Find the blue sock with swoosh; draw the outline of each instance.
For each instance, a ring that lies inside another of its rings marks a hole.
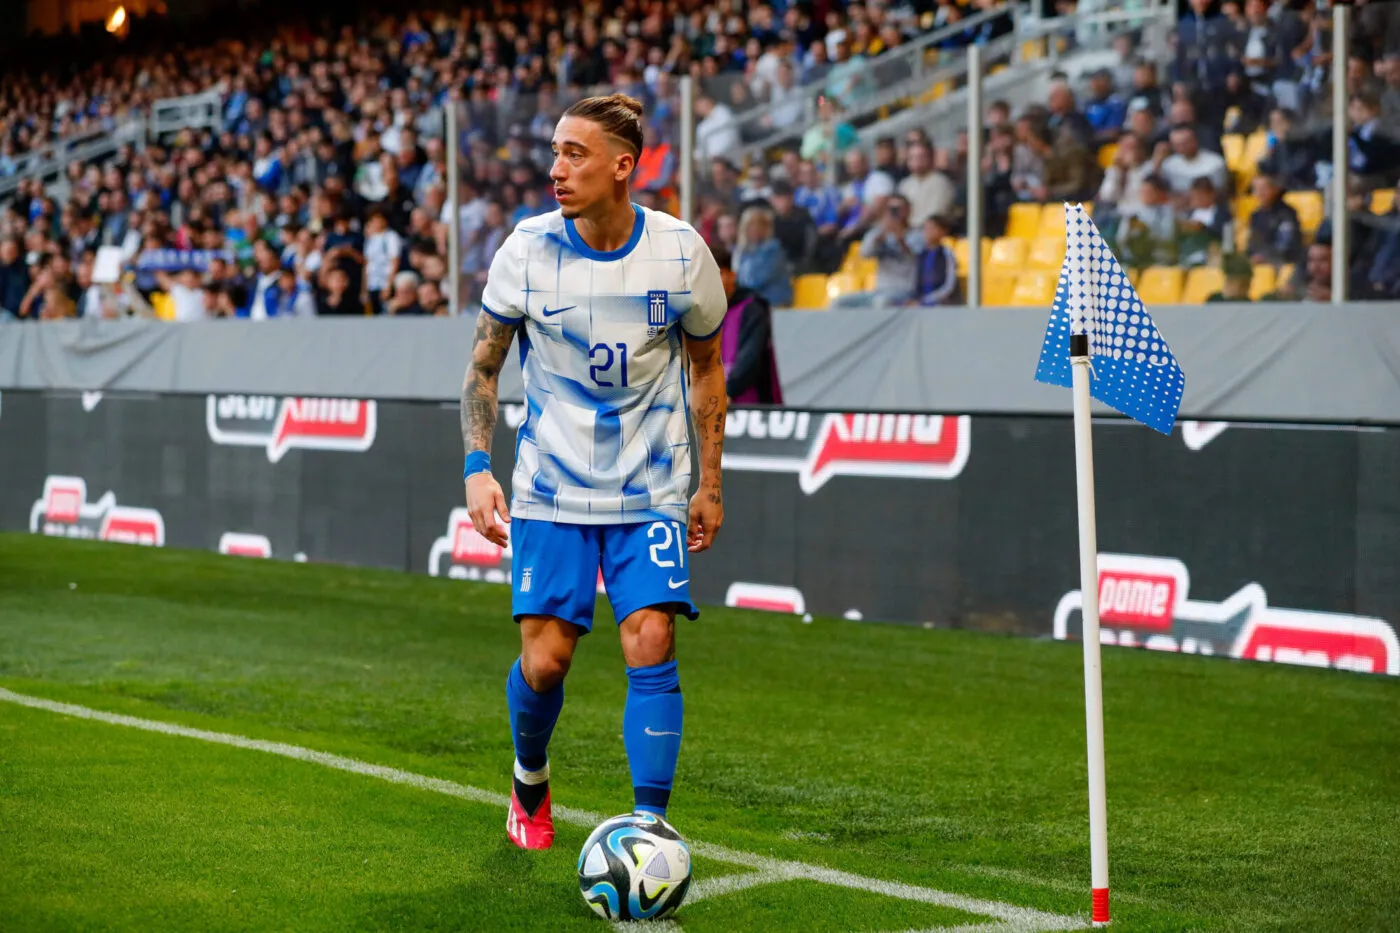
[[[512,735],[519,767],[527,772],[544,772],[544,778],[534,783],[522,782],[518,775],[515,781],[517,795],[527,812],[533,814],[547,789],[547,747],[562,708],[564,697],[563,683],[544,693],[538,693],[526,682],[521,669],[521,663],[518,658],[509,672],[507,683],[507,696]]]
[[[624,714],[623,735],[634,787],[635,809],[665,816],[674,779],[681,741],[683,717],[683,705],[676,660],[660,664],[628,669],[629,687]]]

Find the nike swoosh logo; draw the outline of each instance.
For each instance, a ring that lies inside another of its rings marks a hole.
[[[653,731],[649,726],[644,729],[646,735],[655,737],[671,735],[680,737],[680,732],[660,731]]]
[[[688,578],[678,581],[668,579],[668,587],[674,590],[681,587],[688,583]]]
[[[522,732],[519,733],[520,736],[526,738],[532,738],[540,736],[544,734],[548,731],[548,728],[532,734],[529,734]]]
[[[552,317],[577,307],[576,305],[559,308],[552,310],[546,305],[542,310],[542,315],[545,317]]]

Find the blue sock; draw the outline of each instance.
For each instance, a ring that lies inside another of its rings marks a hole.
[[[510,670],[507,682],[507,695],[512,735],[518,761],[525,770],[536,771],[547,765],[547,748],[563,704],[564,694],[563,683],[544,693],[537,693],[524,679],[519,658]]]
[[[629,687],[624,713],[623,734],[633,782],[636,809],[665,816],[676,768],[681,741],[683,706],[676,660],[661,664],[628,669]]]

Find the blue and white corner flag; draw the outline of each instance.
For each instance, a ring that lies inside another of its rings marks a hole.
[[[1092,397],[1138,422],[1170,435],[1184,394],[1185,376],[1130,281],[1082,205],[1065,204],[1066,252],[1035,377],[1040,382],[1071,388],[1070,334],[1087,334],[1092,372],[1090,387]]]

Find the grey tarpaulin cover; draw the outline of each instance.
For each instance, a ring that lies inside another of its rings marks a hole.
[[[151,321],[87,321],[0,324],[0,389],[13,388],[337,396],[456,401],[474,332],[474,320],[468,318],[365,318],[203,322],[184,325]],[[911,308],[779,313],[775,317],[775,342],[787,407],[821,410],[1068,414],[1069,395],[1032,378],[1049,310],[1012,309]],[[1195,308],[1154,308],[1155,319],[1189,377],[1182,418],[1400,423],[1400,304],[1343,306],[1280,304],[1236,306],[1217,304]],[[515,353],[501,375],[501,399],[519,401],[522,390]]]

